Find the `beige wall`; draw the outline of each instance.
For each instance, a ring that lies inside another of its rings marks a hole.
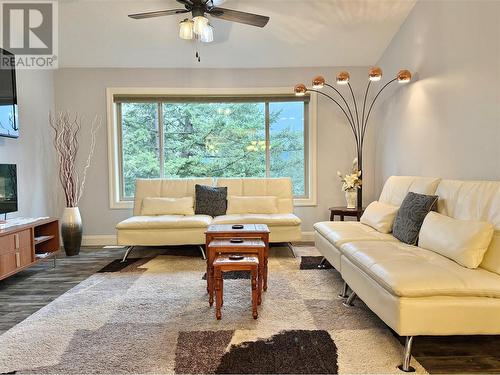
[[[161,87],[216,88],[291,87],[298,82],[310,82],[315,75],[322,74],[332,79],[340,68],[288,69],[213,70],[195,69],[88,69],[73,68],[56,71],[55,79],[56,105],[58,109],[82,113],[88,120],[97,114],[106,120],[106,107],[105,88],[110,87]],[[303,231],[311,231],[313,222],[328,219],[328,206],[346,204],[336,174],[337,170],[348,171],[355,155],[354,144],[346,122],[341,116],[340,111],[324,99],[320,99],[318,114],[318,205],[314,207],[298,207],[295,212],[304,220]],[[131,215],[131,210],[113,210],[109,209],[107,143],[105,126],[99,135],[94,162],[89,173],[87,189],[80,204],[86,235],[113,235],[115,224]],[[373,199],[373,151],[372,143],[368,141],[365,155],[366,176],[365,198],[367,202]],[[350,68],[354,86],[360,88],[366,81],[367,68]],[[84,128],[83,134],[89,134]]]
[[[18,191],[19,211],[11,214],[7,217],[35,217],[59,215],[60,206],[56,203],[58,197],[54,187],[56,182],[55,177],[55,160],[51,145],[51,130],[48,124],[48,115],[54,104],[53,71],[39,71],[17,70],[17,86],[19,105],[20,138],[16,139],[0,138],[0,162],[17,164],[18,182]]]
[[[441,176],[447,178],[500,180],[500,1],[419,1],[383,55],[378,64],[387,72],[393,72],[406,67],[417,74],[412,84],[393,89],[387,100],[377,109],[375,121],[377,125],[376,160],[376,191],[380,192],[384,180],[391,175],[420,175]]]

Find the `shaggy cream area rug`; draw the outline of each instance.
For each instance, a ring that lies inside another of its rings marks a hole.
[[[117,272],[97,273],[5,333],[0,338],[0,373],[82,374],[91,373],[107,374],[200,373],[338,373],[342,374],[401,373],[397,368],[401,361],[402,346],[385,325],[359,299],[352,308],[345,308],[337,296],[343,282],[335,269],[300,269],[300,255],[311,256],[318,255],[313,247],[296,247],[299,258],[293,259],[287,248],[271,248],[269,264],[269,287],[259,308],[259,318],[254,320],[251,313],[250,282],[247,278],[225,280],[223,316],[221,321],[215,319],[214,308],[209,307],[204,276],[205,262],[197,258],[177,256],[157,256]],[[412,364],[421,374],[426,371],[414,360]]]

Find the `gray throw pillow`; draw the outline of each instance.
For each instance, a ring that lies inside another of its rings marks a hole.
[[[438,200],[438,196],[434,196],[419,194],[413,192],[409,192],[403,201],[397,213],[393,226],[393,235],[402,242],[412,245],[416,245],[421,227],[426,216],[436,205]]]
[[[227,187],[215,187],[200,185],[196,184],[195,187],[195,214],[199,214],[212,216],[212,217],[224,215],[226,214],[227,206]]]

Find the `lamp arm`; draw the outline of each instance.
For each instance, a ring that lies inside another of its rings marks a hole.
[[[393,79],[385,84],[380,90],[374,98],[370,106],[365,120],[364,121],[362,133],[361,138],[363,144],[364,137],[368,122],[373,106],[378,98],[379,96],[385,88],[398,79],[396,78]]]
[[[328,98],[334,102],[342,111],[346,117],[348,121],[356,141],[357,146],[358,144],[358,135],[355,130],[354,125],[351,121],[347,113],[343,107],[334,98],[327,94],[318,90],[311,89],[307,89],[307,91],[311,92],[315,92],[320,94]]]
[[[359,115],[357,106],[357,102],[355,96],[353,92],[352,87],[348,81],[348,86],[350,90],[354,104],[356,114],[357,124],[357,129],[359,136],[360,137],[361,137],[362,131],[359,120]]]
[[[352,123],[354,123],[354,118],[350,107],[348,103],[344,97],[339,90],[334,87],[334,86],[329,84],[325,82],[325,86],[326,86],[332,89],[341,97],[347,108],[349,112],[350,116],[352,120]]]
[[[362,116],[362,128],[364,131],[365,125],[365,120],[364,122],[365,117],[365,113],[367,98],[371,84],[372,81],[370,80],[369,79],[365,92],[363,105]],[[364,135],[364,132],[362,132],[362,135]]]

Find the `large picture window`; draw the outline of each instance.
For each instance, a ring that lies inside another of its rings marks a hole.
[[[117,180],[116,192],[120,202],[133,201],[136,178],[236,177],[288,177],[292,179],[295,199],[306,199],[310,198],[310,148],[309,137],[310,105],[308,97],[302,98],[287,95],[253,96],[196,96],[128,95],[122,94],[112,96],[114,110]]]

